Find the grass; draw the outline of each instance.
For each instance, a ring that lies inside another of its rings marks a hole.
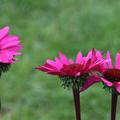
[[[74,58],[79,49],[86,55],[87,51],[94,47],[100,50],[110,50],[113,58],[114,58],[116,52],[120,52],[120,33],[120,13],[119,15],[120,7],[120,1],[106,0],[64,0],[0,0],[0,28],[8,24],[11,28],[11,33],[20,36],[24,48],[22,51],[23,55],[18,57],[19,59],[16,64],[11,67],[11,70],[3,75],[0,82],[0,93],[2,97],[3,101],[3,105],[5,108],[9,108],[9,112],[2,115],[2,120],[62,120],[74,120],[74,116],[73,101],[72,94],[70,90],[66,90],[61,87],[59,79],[34,70],[33,68],[38,65],[43,63],[46,58],[54,58],[57,54],[59,50],[63,51],[67,55]],[[91,88],[87,91],[81,94],[82,100],[81,99],[82,109],[82,116],[83,120],[105,120],[109,119],[110,109],[110,94],[104,91],[101,84],[96,84]],[[119,113],[116,119],[120,118]],[[118,114],[120,111],[120,109],[118,109]],[[120,107],[120,103],[118,107]]]

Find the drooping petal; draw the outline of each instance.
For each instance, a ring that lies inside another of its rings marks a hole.
[[[98,76],[96,75],[94,75],[86,79],[84,84],[80,92],[87,90],[89,87],[98,82],[100,82],[100,80]]]
[[[116,89],[120,94],[120,86],[117,86]]]
[[[108,86],[110,87],[113,86],[113,83],[101,77],[100,76],[100,80]]]
[[[116,57],[115,68],[120,69],[120,54],[118,53],[117,52]]]
[[[66,56],[61,52],[59,52],[60,59],[63,64],[68,65],[69,63],[69,62]]]
[[[116,90],[120,93],[120,82],[116,82],[118,83],[115,85]]]
[[[79,51],[76,57],[76,64],[80,64],[82,56],[82,53]]]

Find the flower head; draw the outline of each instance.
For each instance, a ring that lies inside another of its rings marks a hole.
[[[104,83],[105,87],[108,87],[109,89],[113,89],[118,93],[120,93],[120,53],[117,53],[116,55],[116,59],[114,67],[112,64],[112,61],[109,61],[106,65],[105,71],[103,73],[103,77],[100,77],[101,81]],[[109,51],[107,54],[107,58],[110,58],[111,59]]]
[[[0,63],[3,63],[10,64],[14,63],[15,59],[16,54],[17,55],[20,55],[21,53],[17,51],[22,49],[22,47],[20,43],[19,37],[18,36],[10,35],[9,32],[10,28],[7,26],[1,29],[0,30]]]
[[[22,47],[20,43],[19,37],[18,36],[10,35],[9,32],[10,28],[7,26],[1,29],[0,30],[0,76],[1,74],[1,73],[7,71],[9,68],[11,63],[12,65],[16,59],[15,58],[16,55],[20,55],[21,53],[17,51],[22,49]]]
[[[95,51],[93,48],[92,51],[90,51],[86,57],[83,57],[81,52],[77,52],[79,53],[77,54],[75,62],[71,59],[67,59],[67,57],[61,52],[59,52],[59,58],[57,57],[55,57],[55,61],[48,59],[47,60],[45,64],[41,66],[37,66],[39,67],[35,68],[41,71],[46,72],[49,74],[63,76],[73,76],[71,77],[81,76],[94,70],[101,71],[103,66],[101,66],[104,62],[104,58],[103,60],[99,51]]]
[[[36,67],[36,69],[45,72],[49,74],[56,75],[57,75],[64,81],[64,85],[70,86],[68,85],[70,84],[74,85],[74,83],[77,83],[77,86],[79,83],[79,86],[85,86],[85,88],[84,90],[88,88],[90,86],[97,81],[92,81],[89,85],[87,81],[85,84],[85,79],[86,79],[90,76],[88,75],[94,71],[98,71],[101,72],[103,67],[104,67],[105,60],[102,58],[102,54],[98,51],[94,49],[93,49],[87,54],[88,55],[84,57],[81,52],[78,52],[75,62],[70,58],[71,59],[67,59],[67,57],[61,52],[59,52],[59,57],[55,57],[55,59],[54,61],[49,59],[47,59],[46,63],[44,65]]]

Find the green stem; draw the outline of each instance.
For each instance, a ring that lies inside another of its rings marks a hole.
[[[1,99],[0,97],[0,113],[2,109],[2,104]]]

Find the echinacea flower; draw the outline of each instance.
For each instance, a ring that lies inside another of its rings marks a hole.
[[[111,93],[111,120],[115,120],[116,118],[116,111],[117,107],[118,95],[120,95],[120,53],[117,53],[116,56],[115,65],[113,66],[112,64],[112,60],[106,63],[105,62],[105,67],[104,71],[103,71],[101,76],[97,77],[99,76],[95,76],[94,80],[95,79],[99,79],[104,85],[104,87],[102,87],[110,91]],[[106,58],[109,59],[111,59],[110,54],[110,53],[108,50]]]
[[[110,88],[108,89],[114,90],[118,93],[120,93],[120,53],[117,53],[116,56],[115,64],[113,67],[112,62],[112,60],[110,61],[106,64],[106,68],[103,73],[103,77],[100,77],[100,80],[104,83],[105,87]],[[108,52],[107,55],[107,59],[111,59],[110,54],[110,52]]]
[[[74,100],[76,115],[76,120],[81,120],[80,103],[80,96],[79,94],[80,92],[85,90],[93,84],[99,81],[98,79],[94,79],[94,72],[98,71],[99,72],[103,72],[104,65],[107,60],[104,60],[101,53],[93,48],[88,54],[88,55],[84,57],[81,52],[78,52],[75,62],[70,58],[71,59],[67,59],[67,57],[61,52],[59,52],[59,57],[55,57],[55,59],[54,61],[49,59],[48,58],[44,65],[36,67],[36,69],[47,73],[52,75],[56,75],[59,76],[62,81],[62,85],[65,87],[72,87],[73,91]]]
[[[18,51],[22,49],[22,46],[20,42],[19,37],[14,35],[10,35],[9,32],[10,28],[7,26],[1,29],[0,30],[0,77],[3,71],[4,72],[8,71],[9,68],[11,64],[13,64],[16,59],[15,57],[16,55],[20,55],[22,53],[18,52]],[[2,108],[1,102],[1,98],[0,100],[0,113]]]
[[[18,52],[18,51],[22,49],[22,47],[20,43],[19,37],[14,35],[10,35],[9,32],[10,28],[8,27],[9,26],[5,27],[0,30],[0,62],[3,63],[7,63],[11,64],[15,61],[15,57],[16,55],[20,55],[22,53]]]
[[[10,28],[7,26],[1,29],[0,30],[0,73],[3,72],[4,72],[8,69],[10,64],[13,64],[16,59],[15,57],[16,55],[20,55],[21,53],[18,51],[22,49],[22,45],[21,44],[18,36],[12,35],[9,34]]]
[[[99,80],[95,81],[94,80],[89,82],[89,74],[93,72],[93,71],[97,71],[101,72],[103,70],[102,68],[104,67],[104,63],[107,62],[107,61],[102,58],[102,54],[97,50],[96,50],[93,48],[88,54],[87,56],[83,57],[81,52],[78,52],[75,62],[71,59],[67,59],[67,57],[61,52],[59,52],[59,57],[55,57],[55,59],[54,61],[49,59],[47,59],[46,63],[44,65],[36,67],[36,69],[47,73],[50,74],[54,75],[58,75],[62,80],[64,85],[68,87],[71,85],[73,86],[75,84],[79,85],[79,87],[83,86],[84,84],[85,89],[83,88],[84,90],[86,89],[93,84]],[[85,84],[85,78],[87,82]]]

